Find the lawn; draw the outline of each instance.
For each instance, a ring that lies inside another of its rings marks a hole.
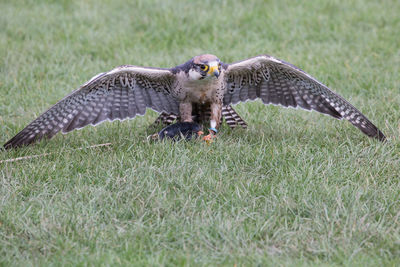
[[[225,125],[216,141],[211,146],[201,142],[147,142],[146,136],[153,133],[147,128],[158,115],[152,111],[131,121],[107,123],[62,135],[34,146],[8,151],[0,151],[0,160],[44,153],[53,153],[45,157],[0,164],[0,265],[179,265],[238,265],[348,265],[370,266],[400,265],[400,2],[396,0],[372,1],[279,1],[100,1],[0,0],[0,144],[4,143],[50,106],[95,75],[123,64],[172,68],[201,53],[214,53],[224,62],[232,62],[266,53],[297,65],[349,100],[386,134],[390,141],[384,144],[368,138],[349,123],[313,112],[264,105],[259,102],[244,103],[235,107],[249,125],[248,129],[231,130]],[[112,146],[95,148],[84,147],[109,142]]]

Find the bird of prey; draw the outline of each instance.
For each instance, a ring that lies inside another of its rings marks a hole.
[[[64,133],[90,125],[95,125],[106,120],[122,120],[144,114],[148,107],[162,114],[156,121],[168,123],[175,119],[184,122],[200,122],[209,121],[211,137],[216,133],[223,116],[231,127],[238,125],[246,127],[245,123],[231,106],[240,102],[259,99],[265,104],[272,104],[287,107],[298,107],[308,110],[314,110],[338,119],[346,119],[368,136],[384,142],[385,136],[368,118],[342,97],[302,70],[291,64],[268,55],[261,55],[231,64],[222,63],[215,55],[205,54],[194,57],[182,65],[171,68],[156,68],[127,65],[119,66],[108,72],[98,74],[42,114],[6,143],[4,148],[12,148],[33,143],[43,138],[50,138],[60,131]]]

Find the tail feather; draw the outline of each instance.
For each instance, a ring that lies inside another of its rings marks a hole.
[[[161,112],[161,113],[153,123],[152,125],[157,126],[161,124],[162,125],[169,125],[173,123],[175,121],[179,120],[179,116],[178,116],[174,114],[165,112]]]
[[[245,129],[247,128],[247,124],[238,114],[231,105],[222,107],[222,118],[224,118],[229,127],[233,129],[239,126],[243,127]],[[204,107],[195,106],[193,112],[193,120],[198,123],[202,123],[206,122],[210,119],[211,111],[209,107],[210,106]],[[176,115],[167,113],[166,112],[162,112],[153,123],[151,126],[157,126],[161,124],[164,125],[169,125],[176,121],[180,121],[180,117]]]
[[[232,107],[231,105],[226,105],[228,106],[224,106],[222,110],[222,115],[229,127],[232,129],[236,128],[238,125],[245,129],[247,128],[247,124],[238,114]]]

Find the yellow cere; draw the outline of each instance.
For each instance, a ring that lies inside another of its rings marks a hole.
[[[212,73],[216,70],[218,70],[218,66],[212,66],[208,72],[208,74],[214,74]]]

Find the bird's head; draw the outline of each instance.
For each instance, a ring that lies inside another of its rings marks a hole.
[[[203,54],[205,55],[200,55],[193,58],[191,67],[189,71],[189,77],[190,77],[194,80],[200,80],[214,78],[218,78],[221,72],[221,63],[219,59],[214,55],[208,54]]]

